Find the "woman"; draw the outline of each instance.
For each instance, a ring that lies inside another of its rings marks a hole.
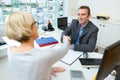
[[[5,20],[5,31],[6,35],[9,39],[13,39],[21,43],[21,45],[17,47],[15,46],[8,48],[8,57],[9,63],[13,72],[14,76],[15,76],[15,80],[49,80],[49,76],[51,72],[51,66],[56,62],[60,60],[67,52],[68,51],[69,37],[65,36],[64,37],[63,42],[64,40],[63,44],[60,45],[52,48],[40,49],[38,49],[34,48],[34,41],[37,37],[38,39],[38,33],[37,28],[38,30],[35,20],[31,14],[24,12],[18,11],[20,12],[14,12],[7,16]],[[55,71],[52,71],[52,73],[53,75]],[[59,67],[58,70],[59,72]],[[57,69],[52,69],[55,70]]]

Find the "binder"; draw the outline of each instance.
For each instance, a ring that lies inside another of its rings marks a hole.
[[[36,39],[37,44],[41,47],[48,46],[49,45],[58,44],[58,42],[55,38],[51,37],[41,37],[43,38]]]

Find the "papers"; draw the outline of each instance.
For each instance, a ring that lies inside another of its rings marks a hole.
[[[22,44],[20,42],[10,39],[9,40],[7,36],[1,38],[10,46],[20,46]]]
[[[71,65],[82,55],[81,52],[77,51],[69,50],[68,52],[60,61],[68,65]]]
[[[50,45],[55,44],[59,43],[58,42],[55,38],[51,37],[42,37],[44,38],[40,38],[36,40],[37,44],[41,47]]]

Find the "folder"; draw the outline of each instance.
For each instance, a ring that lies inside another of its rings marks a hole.
[[[59,43],[58,42],[55,38],[51,37],[41,37],[43,38],[36,39],[37,44],[41,47],[51,45]]]

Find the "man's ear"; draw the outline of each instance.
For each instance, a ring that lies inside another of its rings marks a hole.
[[[91,16],[91,14],[87,16],[90,18]]]

